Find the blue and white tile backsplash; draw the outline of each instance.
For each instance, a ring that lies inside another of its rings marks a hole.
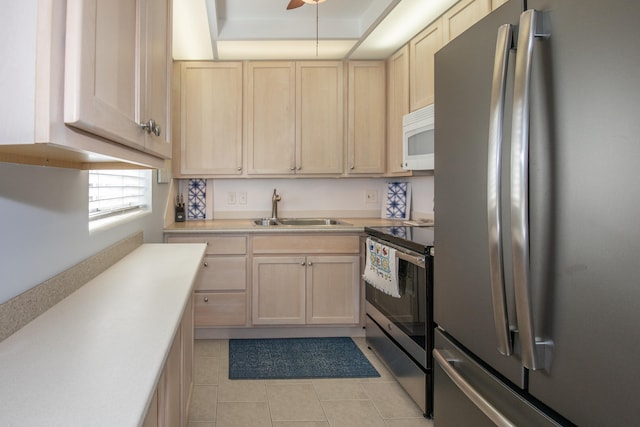
[[[187,220],[193,220],[206,219],[206,179],[188,179],[188,192],[187,215]]]
[[[387,184],[386,202],[383,208],[383,214],[384,218],[395,219],[409,219],[410,213],[411,188],[409,182],[391,182]]]

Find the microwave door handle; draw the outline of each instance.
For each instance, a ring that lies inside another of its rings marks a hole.
[[[503,131],[505,100],[509,52],[513,44],[513,32],[511,24],[504,24],[498,28],[494,64],[491,95],[488,149],[487,198],[489,261],[491,290],[494,320],[499,352],[508,356],[513,353],[513,343],[511,337],[507,311],[503,259],[500,203],[501,197],[501,183]]]
[[[533,10],[527,10],[521,14],[519,24],[519,36],[516,59],[513,101],[511,156],[511,239],[513,263],[514,287],[516,314],[522,350],[521,360],[524,367],[534,370],[544,366],[543,356],[545,343],[536,343],[530,285],[528,194],[529,152],[529,127],[530,111],[529,100],[532,63],[535,37],[549,37],[543,26],[543,13]]]

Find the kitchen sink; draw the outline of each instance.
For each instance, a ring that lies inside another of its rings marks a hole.
[[[308,226],[321,225],[348,225],[343,222],[334,219],[322,218],[286,218],[282,219],[278,219],[277,222],[282,225]]]
[[[253,220],[254,224],[262,226],[270,226],[277,225],[277,223],[275,219],[271,218],[263,218],[259,219]]]
[[[328,218],[280,218],[276,219],[272,218],[263,218],[254,220],[255,225],[268,226],[282,225],[287,226],[319,226],[342,225],[352,225],[350,224],[339,220]]]

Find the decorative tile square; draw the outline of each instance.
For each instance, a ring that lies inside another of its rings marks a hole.
[[[392,219],[408,219],[410,214],[410,184],[407,182],[393,182],[388,183],[387,192],[386,203],[384,207],[384,217]]]
[[[206,179],[188,179],[188,212],[187,219],[191,220],[206,219]]]

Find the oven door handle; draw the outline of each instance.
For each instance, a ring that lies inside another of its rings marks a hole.
[[[369,235],[368,238],[373,241],[385,246],[392,248],[396,250],[396,259],[401,259],[418,266],[424,268],[426,264],[425,261],[425,256],[417,252],[412,251],[393,244],[389,242],[381,240],[373,236]]]
[[[414,255],[403,252],[399,250],[396,250],[396,258],[404,260],[410,263],[418,266],[424,268],[425,266],[425,257],[423,256]]]

